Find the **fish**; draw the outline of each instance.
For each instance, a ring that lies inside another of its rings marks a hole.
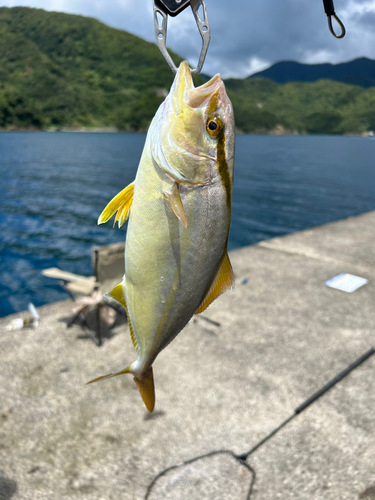
[[[125,247],[125,273],[121,283],[106,295],[120,302],[126,311],[132,340],[138,358],[124,370],[95,378],[90,383],[128,373],[132,374],[148,411],[152,412],[155,405],[155,391],[152,365],[158,355],[181,331],[193,316],[202,312],[222,293],[234,287],[234,275],[227,251],[228,237],[231,217],[235,135],[233,108],[220,75],[216,75],[203,85],[195,87],[188,63],[184,60],[179,66],[169,93],[157,111],[150,125],[135,180],[112,199],[100,215],[98,223],[105,223],[114,216],[120,228],[128,218]]]

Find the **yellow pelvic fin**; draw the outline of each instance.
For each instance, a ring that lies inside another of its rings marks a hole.
[[[235,282],[232,267],[227,252],[225,252],[218,269],[212,284],[208,292],[203,301],[196,312],[197,315],[202,312],[220,295],[226,291],[234,287]]]
[[[130,214],[130,208],[133,200],[134,186],[134,181],[119,193],[110,201],[101,214],[98,219],[98,225],[106,222],[117,212],[114,223],[118,222],[118,227],[120,227],[125,223],[128,218]]]
[[[183,205],[181,199],[178,188],[178,184],[175,182],[169,189],[162,191],[169,202],[174,213],[180,222],[187,228],[187,220]]]
[[[116,287],[106,294],[114,299],[118,302],[123,306],[125,310],[127,315],[130,332],[130,333],[134,348],[138,351],[138,345],[136,339],[130,319],[128,312],[128,311],[124,294],[122,282],[116,286]]]
[[[103,380],[115,377],[123,374],[130,373],[130,366],[125,369],[117,373],[112,373],[102,376],[96,378],[86,383],[86,385],[102,380]]]
[[[134,381],[135,381],[139,389],[142,398],[149,412],[151,412],[154,410],[155,402],[155,395],[153,375],[153,370],[151,366],[150,368],[141,379],[134,376]]]

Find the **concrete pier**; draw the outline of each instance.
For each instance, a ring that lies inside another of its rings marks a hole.
[[[7,332],[2,331],[11,317],[0,319],[0,500],[50,500],[55,499],[142,500],[154,476],[165,468],[215,450],[226,449],[238,455],[246,452],[294,412],[301,403],[375,344],[375,211],[361,216],[264,242],[234,251],[230,255],[236,277],[236,289],[219,297],[203,315],[221,324],[220,328],[200,318],[186,328],[155,362],[156,409],[152,415],[147,413],[131,376],[124,376],[87,386],[85,382],[97,376],[122,369],[135,359],[127,325],[118,325],[99,349],[77,326],[67,330],[64,319],[70,316],[72,303],[67,301],[39,308],[41,319],[38,328]],[[374,355],[290,423],[248,458],[247,463],[257,474],[251,496],[251,500],[375,500],[375,359]],[[149,492],[149,500],[246,500],[253,473],[229,454],[217,454],[172,470],[160,479]],[[325,287],[324,282],[341,273],[349,273],[369,279],[369,283],[351,294]]]

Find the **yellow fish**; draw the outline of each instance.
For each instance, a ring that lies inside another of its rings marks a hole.
[[[132,340],[137,353],[137,360],[122,371],[97,378],[89,383],[127,373],[132,373],[147,409],[153,412],[155,399],[152,364],[157,356],[177,335],[194,315],[201,312],[222,293],[234,286],[234,276],[227,252],[227,244],[231,213],[235,135],[233,109],[219,74],[202,86],[195,88],[188,63],[184,60],[179,68],[169,94],[159,108],[150,126],[135,180],[110,202],[99,217],[98,223],[105,223],[116,213],[116,220],[120,226],[129,218],[125,250],[125,274],[121,283],[108,293],[126,309]]]

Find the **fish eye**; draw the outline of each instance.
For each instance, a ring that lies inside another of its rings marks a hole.
[[[222,120],[218,117],[216,116],[212,116],[208,118],[206,125],[206,129],[208,133],[211,137],[218,137],[223,130],[224,128]]]

